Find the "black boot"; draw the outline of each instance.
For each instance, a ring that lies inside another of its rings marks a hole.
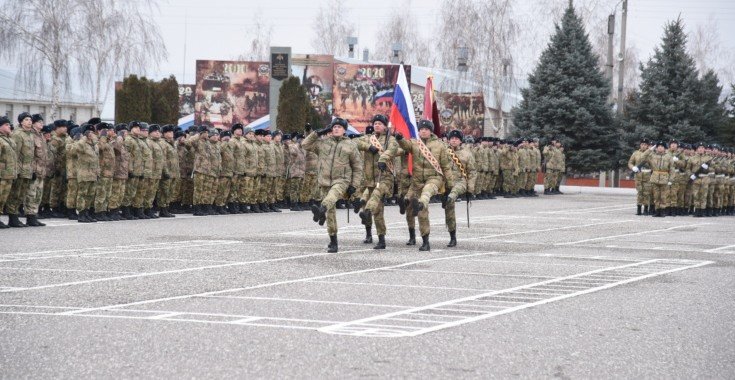
[[[105,212],[97,212],[93,218],[99,221],[110,221]]]
[[[78,223],[91,223],[92,221],[88,216],[88,211],[86,210],[80,210],[78,214],[78,220],[77,218]]]
[[[337,237],[335,234],[334,236],[330,236],[330,243],[329,243],[327,252],[330,253],[334,253],[338,252],[338,246]]]
[[[121,219],[126,220],[132,220],[132,216],[131,212],[130,207],[125,206],[123,207],[122,208]]]
[[[11,227],[5,224],[1,221],[0,222],[0,229],[7,229]]]
[[[231,214],[237,214],[239,213],[239,209],[234,202],[229,202],[228,205],[228,213]]]
[[[275,204],[271,203],[269,206],[270,211],[273,212],[282,212]]]
[[[77,220],[78,218],[78,217],[77,213],[75,209],[68,209],[68,214],[67,216],[69,220]]]
[[[205,216],[205,214],[203,211],[202,205],[193,205],[193,216]]]
[[[8,226],[11,227],[27,227],[27,225],[21,222],[19,218],[18,214],[9,214],[9,221]]]
[[[712,208],[707,207],[704,211],[704,215],[707,217],[711,217],[713,216],[712,209]]]
[[[688,211],[690,212],[687,214],[691,215],[694,215],[695,213],[695,207],[693,206],[691,206]]]
[[[359,213],[361,208],[365,205],[366,202],[361,199],[357,199],[352,203],[354,213]]]
[[[640,215],[638,216],[642,215],[642,210],[641,212],[642,205],[637,205],[637,211],[636,215]]]
[[[673,214],[674,208],[670,207],[665,210],[666,211],[666,215],[669,216],[674,216],[674,212]]]
[[[560,191],[558,185],[555,189],[555,193],[560,195],[565,194]]]
[[[26,220],[26,226],[32,227],[36,227],[45,226],[45,224],[39,221],[37,215],[27,215]]]
[[[422,238],[423,243],[419,249],[419,251],[430,251],[429,237],[428,233],[427,235],[423,235]]]
[[[648,205],[644,205],[643,209],[644,207],[643,215],[647,215],[646,216],[650,215],[650,207]]]
[[[91,222],[94,223],[98,222],[98,221],[94,216],[93,210],[88,208],[88,209],[85,210],[87,219]]]
[[[372,224],[372,218],[371,211],[367,210],[365,210],[361,212],[360,211],[359,216],[363,225],[368,226]]]
[[[424,206],[423,203],[419,202],[418,198],[414,198],[412,199],[411,200],[411,205],[413,210],[413,214],[417,216],[419,212],[423,210]]]
[[[245,203],[238,203],[238,205],[240,213],[249,213],[252,211],[249,209],[249,205]]]
[[[399,212],[402,216],[403,215],[406,213],[407,204],[407,200],[404,198],[399,198],[398,200]]]
[[[703,210],[698,208],[694,210],[694,217],[703,217],[704,215]]]
[[[450,240],[447,246],[448,247],[454,247],[457,245],[456,236],[456,231],[449,231],[450,236]]]
[[[313,215],[313,219],[314,221],[319,223],[320,226],[323,225],[326,220],[326,207],[320,204],[315,204],[311,206],[311,207]]]
[[[363,241],[364,244],[371,244],[373,243],[372,234],[372,230],[371,225],[366,225],[366,236],[364,240]]]
[[[406,245],[416,245],[416,241],[415,228],[409,228],[409,239]]]
[[[386,247],[385,240],[385,236],[383,235],[378,235],[378,242],[374,247],[374,249],[385,249]]]
[[[172,218],[176,216],[170,212],[168,207],[162,207],[160,210],[159,215],[160,217],[167,218]]]

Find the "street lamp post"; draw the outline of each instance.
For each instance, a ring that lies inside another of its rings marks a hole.
[[[358,42],[358,38],[356,37],[351,36],[346,38],[346,42],[348,46],[348,57],[350,58],[354,58],[354,52],[355,46]]]

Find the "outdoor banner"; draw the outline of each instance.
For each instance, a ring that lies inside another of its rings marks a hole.
[[[456,93],[441,93],[437,92],[437,104],[439,115],[444,135],[450,130],[459,129],[466,136],[471,136],[478,138],[483,136],[484,128],[484,99],[482,94]]]
[[[334,64],[334,59],[332,55],[293,55],[292,58],[291,70],[293,75],[299,78],[301,84],[306,88],[312,105],[319,115],[323,118],[332,114],[333,104]]]
[[[374,115],[380,113],[386,115],[390,112],[393,100],[393,89],[399,73],[400,65],[369,65],[336,63],[334,67],[334,93],[333,98],[334,115],[349,120],[350,124],[362,133],[365,129]],[[404,65],[407,80],[410,84],[410,66]]]
[[[178,88],[179,96],[179,118],[181,118],[194,113],[195,101],[195,85],[189,84],[180,84]]]
[[[270,66],[268,62],[223,61],[203,60],[197,60],[196,65],[196,89],[195,118],[197,124],[209,124],[217,128],[228,129],[235,123],[242,123],[246,125],[255,120],[269,114],[269,98]]]

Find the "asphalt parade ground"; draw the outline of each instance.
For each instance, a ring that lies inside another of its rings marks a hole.
[[[419,253],[418,246],[408,247],[405,220],[396,207],[386,207],[388,249],[378,252],[362,242],[364,230],[357,216],[338,209],[340,253],[326,253],[326,229],[312,222],[310,211],[199,217],[180,215],[173,219],[82,224],[62,219],[47,219],[48,227],[0,230],[0,378],[353,378],[357,377],[434,378],[735,378],[735,217],[635,217],[635,196],[610,194],[567,194],[559,196],[472,201],[468,228],[464,203],[457,203],[458,247],[447,248],[448,237],[440,204],[430,205],[432,251]]]

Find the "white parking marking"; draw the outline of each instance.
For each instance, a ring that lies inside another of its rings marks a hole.
[[[533,233],[556,231],[589,227],[604,225],[626,223],[633,221],[634,220],[623,220],[619,221],[612,221],[579,225],[567,226],[533,230],[529,230],[509,233],[489,235],[473,237],[465,238],[462,240],[468,241],[485,239],[508,236],[521,235]]]
[[[698,224],[693,224],[677,226],[662,229],[650,230],[635,232],[631,233],[608,236],[597,237],[588,239],[584,239],[572,242],[556,243],[553,245],[560,246],[571,245],[593,241],[596,241],[612,239],[623,237],[644,235],[653,233],[670,231],[682,228],[694,227],[706,225],[710,223],[696,223]]]

